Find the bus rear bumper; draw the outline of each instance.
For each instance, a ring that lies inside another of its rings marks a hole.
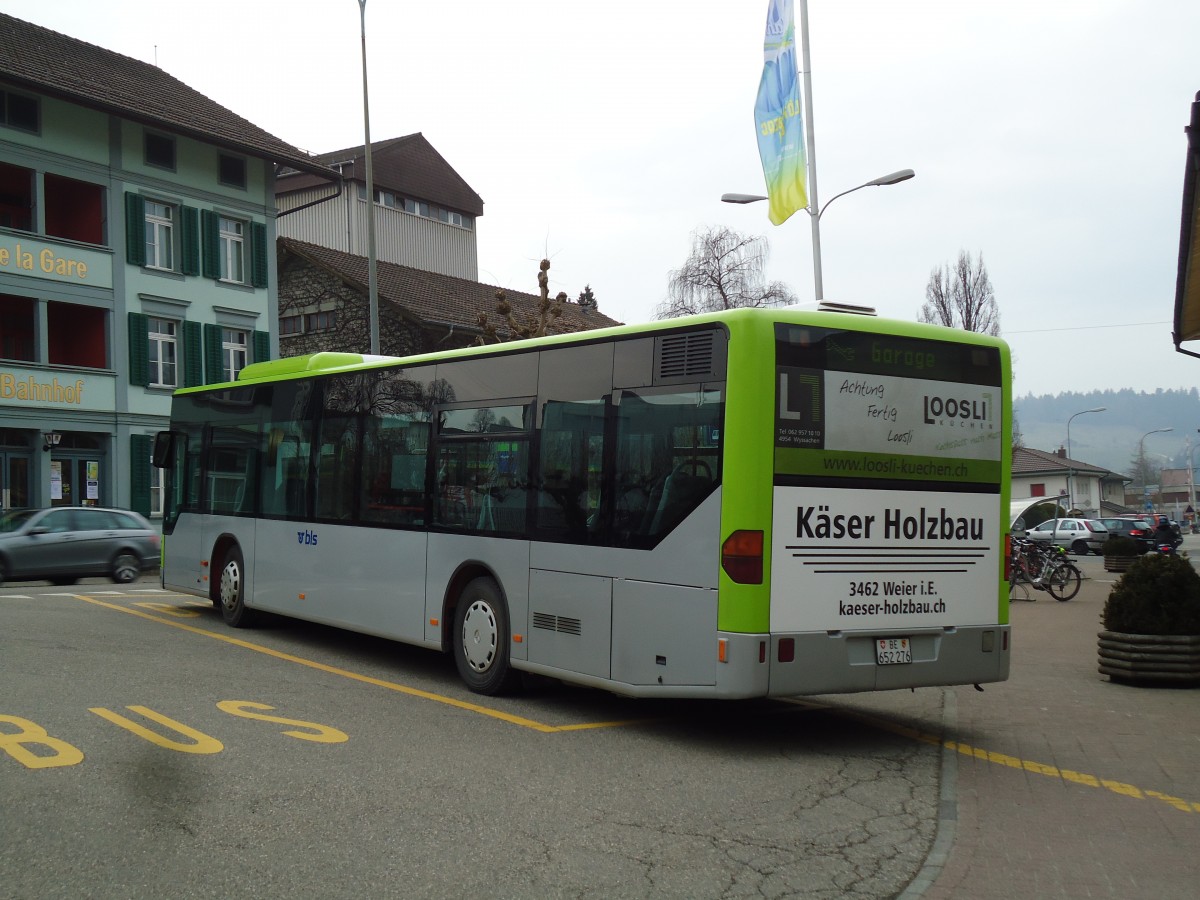
[[[862,633],[835,632],[776,634],[771,635],[769,696],[789,696],[829,693],[841,693],[1004,681],[1008,678],[1010,661],[1010,625],[986,625]],[[912,662],[881,665],[876,656],[876,638],[907,637],[910,641]]]

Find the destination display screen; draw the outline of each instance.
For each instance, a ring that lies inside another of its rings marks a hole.
[[[779,324],[776,336],[776,474],[785,475],[984,483],[999,482],[1003,432],[1001,359],[997,348],[785,324]]]

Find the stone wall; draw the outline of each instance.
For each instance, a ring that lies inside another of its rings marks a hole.
[[[336,319],[330,330],[279,336],[280,355],[285,357],[325,351],[370,353],[370,323],[367,297],[334,275],[300,258],[285,255],[279,262],[279,318],[318,312],[332,312]],[[380,307],[380,351],[383,355],[402,356],[469,345],[475,340],[473,334],[455,333],[448,340],[445,328],[425,328],[401,315],[385,300]]]

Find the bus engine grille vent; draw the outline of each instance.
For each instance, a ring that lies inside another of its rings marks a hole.
[[[576,635],[580,635],[582,630],[580,619],[562,616],[557,616],[553,614],[534,612],[533,617],[533,628]]]
[[[703,331],[664,336],[660,340],[658,374],[660,378],[674,378],[708,376],[713,375],[714,331]]]

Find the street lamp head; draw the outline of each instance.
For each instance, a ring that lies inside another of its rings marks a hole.
[[[868,186],[883,186],[895,184],[915,177],[915,172],[911,169],[903,169],[875,179],[867,183]]]
[[[736,193],[726,193],[721,196],[721,201],[727,203],[746,204],[768,199],[765,195],[755,195]]]

